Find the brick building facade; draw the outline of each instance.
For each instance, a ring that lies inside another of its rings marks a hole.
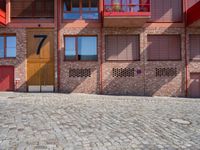
[[[10,0],[1,0],[0,20],[1,24],[0,31],[0,72],[1,74],[0,91],[10,90],[17,91],[38,91],[43,92],[52,91],[68,93],[94,93],[98,94],[162,96],[200,97],[200,62],[200,13],[197,11],[200,7],[200,0],[129,0],[78,0],[74,1],[68,0],[28,0],[24,1]],[[8,66],[13,66],[14,70],[14,75],[10,74],[7,70]],[[16,50],[16,54],[13,54],[12,50]],[[14,48],[13,43],[17,43]],[[8,80],[9,77],[14,80]]]

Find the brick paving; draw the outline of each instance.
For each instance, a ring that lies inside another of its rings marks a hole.
[[[119,150],[150,149],[154,150],[159,149],[167,149],[171,150],[178,149],[189,149],[193,150],[200,149],[200,99],[166,98],[152,97],[154,98],[144,97],[105,96],[78,94],[47,94],[9,93],[0,93],[0,149],[33,150],[31,149],[42,150],[60,150]],[[184,119],[191,122],[190,126],[171,122],[171,118]]]

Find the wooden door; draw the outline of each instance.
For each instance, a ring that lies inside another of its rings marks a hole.
[[[190,76],[190,80],[189,93],[190,97],[199,98],[200,98],[200,73],[191,73]]]
[[[28,29],[27,32],[27,81],[29,89],[29,91],[42,91],[43,87],[45,89],[44,87],[49,87],[49,90],[52,91],[54,87],[54,35],[53,30],[49,29]]]
[[[14,67],[12,66],[0,66],[0,91],[14,91]]]

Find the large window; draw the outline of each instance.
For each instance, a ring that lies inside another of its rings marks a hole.
[[[181,60],[181,42],[180,35],[149,35],[148,38],[148,49],[147,47],[148,60]]]
[[[54,0],[11,0],[11,17],[14,18],[53,18],[54,16]]]
[[[200,35],[190,35],[189,45],[190,55],[190,59],[193,60],[200,60]]]
[[[99,14],[98,9],[99,1],[97,0],[64,0],[64,4],[63,5],[64,7],[63,12],[64,10],[63,15],[64,19],[72,20],[79,19],[86,19],[84,20],[90,19],[92,20],[97,19],[99,18]]]
[[[16,56],[16,36],[0,36],[0,58],[15,58]]]
[[[65,60],[89,60],[97,60],[97,37],[95,36],[77,36],[75,37],[71,36],[67,36],[66,38],[65,36]]]
[[[139,36],[137,35],[108,35],[110,36],[106,36],[106,60],[138,60],[140,59],[139,48]]]

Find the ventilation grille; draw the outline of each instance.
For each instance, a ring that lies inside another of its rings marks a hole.
[[[165,77],[176,76],[177,74],[177,68],[156,68],[156,77],[160,77],[167,76]]]
[[[69,77],[75,77],[73,78],[80,77],[91,77],[91,69],[69,69]]]
[[[134,77],[134,68],[113,68],[112,73],[113,73],[113,77]]]

